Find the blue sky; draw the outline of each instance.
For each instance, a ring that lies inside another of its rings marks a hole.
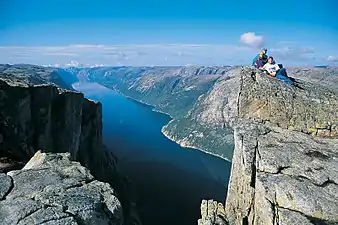
[[[172,0],[168,1],[152,0],[109,0],[84,1],[74,0],[33,0],[29,1],[15,0],[2,0],[0,11],[0,63],[66,64],[70,63],[117,65],[136,65],[221,64],[244,64],[249,63],[259,47],[267,47],[277,60],[294,65],[338,64],[338,20],[335,15],[338,5],[337,0],[312,0],[254,1]]]

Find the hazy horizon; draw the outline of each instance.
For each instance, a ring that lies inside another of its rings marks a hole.
[[[292,66],[338,65],[338,23],[335,12],[338,2],[331,0],[310,0],[299,2],[290,0],[274,1],[270,4],[254,4],[250,1],[233,1],[228,3],[220,1],[204,1],[196,2],[191,0],[164,2],[134,0],[115,2],[100,0],[90,3],[77,0],[69,1],[64,0],[52,1],[32,0],[25,4],[18,0],[4,0],[0,13],[0,62],[13,64],[22,63],[42,65],[57,65],[61,66],[74,65],[145,66],[215,65],[245,65],[250,63],[261,47],[268,47],[268,54],[274,56],[277,62]]]

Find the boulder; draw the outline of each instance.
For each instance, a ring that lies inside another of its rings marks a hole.
[[[1,196],[0,207],[0,224],[4,225],[23,224],[67,224],[71,225],[80,224],[86,224],[91,225],[96,224],[119,225],[123,224],[123,213],[121,203],[116,197],[116,193],[109,184],[95,180],[88,170],[77,162],[71,161],[69,153],[45,153],[38,151],[26,165],[23,169],[9,172],[6,174],[0,174],[1,187],[0,192]]]

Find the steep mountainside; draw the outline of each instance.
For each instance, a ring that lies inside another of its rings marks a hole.
[[[39,150],[56,153],[69,152],[72,160],[78,161],[89,170],[94,177],[100,181],[109,182],[116,191],[124,209],[126,224],[132,224],[134,219],[132,215],[134,208],[133,197],[128,180],[118,170],[116,159],[111,152],[106,150],[102,143],[102,104],[84,98],[83,94],[59,88],[56,84],[61,81],[60,86],[69,87],[58,75],[55,71],[36,66],[25,65],[13,66],[4,65],[3,69],[6,73],[0,72],[0,172],[6,172],[13,169],[19,169]],[[28,72],[24,72],[26,67]]]

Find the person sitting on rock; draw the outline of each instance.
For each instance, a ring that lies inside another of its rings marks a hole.
[[[253,60],[252,65],[256,67],[257,68],[261,68],[267,63],[268,57],[266,54],[267,53],[267,49],[265,48],[263,48],[260,53],[255,56]]]
[[[262,69],[265,64],[264,56],[261,52],[258,57],[257,56],[255,63],[254,61],[254,66],[259,69]]]
[[[275,77],[279,79],[288,84],[294,84],[294,82],[287,76],[287,72],[286,72],[285,68],[280,68],[274,61],[273,57],[271,56],[269,57],[268,58],[268,62],[263,66],[263,70],[266,70],[270,76]]]

